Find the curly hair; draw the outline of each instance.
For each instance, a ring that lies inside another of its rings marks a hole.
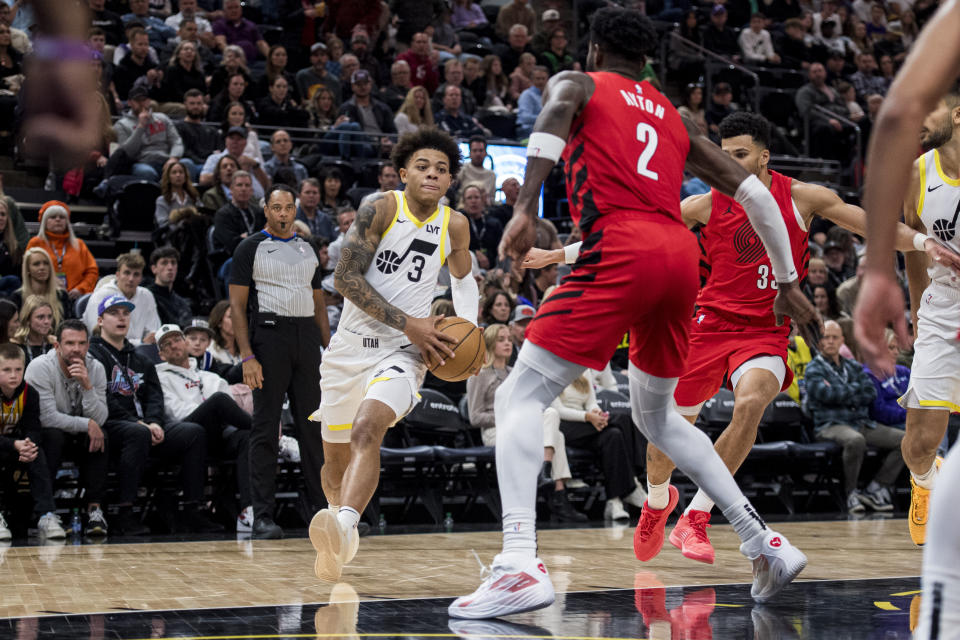
[[[749,135],[755,143],[763,149],[769,149],[771,137],[771,129],[769,121],[761,115],[750,112],[738,111],[724,118],[719,125],[719,131],[721,139],[725,139],[745,135]]]
[[[606,52],[628,60],[639,60],[648,58],[650,53],[656,50],[658,37],[654,27],[649,19],[636,10],[610,6],[602,8],[594,13],[590,29],[591,41],[599,46]]]
[[[411,157],[415,152],[421,149],[433,149],[445,154],[448,158],[450,173],[455,176],[459,174],[461,163],[460,150],[456,141],[447,133],[433,127],[422,127],[417,131],[403,135],[395,146],[391,155],[391,160],[397,170],[405,168]]]

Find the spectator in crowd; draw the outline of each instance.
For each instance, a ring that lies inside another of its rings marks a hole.
[[[195,319],[187,326],[183,330],[187,344],[188,355],[196,360],[196,367],[202,371],[212,371],[231,384],[231,391],[237,399],[236,388],[244,388],[248,394],[250,388],[242,384],[242,371],[239,364],[231,365],[217,360],[209,349],[214,342],[214,334],[206,320]],[[246,409],[252,410],[252,398],[251,403]]]
[[[40,225],[36,236],[30,239],[27,248],[40,247],[46,251],[55,265],[54,273],[61,287],[65,289],[70,299],[74,300],[83,294],[92,292],[99,276],[97,264],[85,243],[76,237],[69,219],[70,213],[69,207],[63,202],[52,200],[42,206],[39,213]]]
[[[776,65],[780,63],[780,57],[774,50],[770,34],[764,27],[767,18],[761,13],[754,13],[750,19],[749,28],[741,31],[738,39],[740,50],[744,60],[749,63],[764,65]]]
[[[805,31],[802,20],[795,18],[790,18],[784,24],[784,32],[777,42],[776,50],[781,59],[781,63],[784,67],[797,70],[809,68],[814,59],[812,50],[805,40]]]
[[[864,267],[865,255],[859,258],[857,262],[856,274],[842,282],[836,289],[836,296],[841,310],[849,316],[852,317],[853,312],[859,292],[860,285],[864,272]]]
[[[836,32],[840,33],[842,29],[842,21],[841,17],[837,12],[837,4],[836,0],[824,0],[821,4],[821,11],[812,15],[812,34],[818,38],[823,38],[823,33],[822,28],[824,24],[831,24]]]
[[[509,91],[511,102],[515,104],[519,101],[520,95],[532,85],[532,77],[533,71],[537,63],[536,58],[532,53],[525,52],[519,57],[519,62],[513,71],[509,75],[510,84]]]
[[[105,8],[106,0],[88,0],[91,17],[91,26],[102,29],[106,37],[106,42],[111,45],[118,45],[124,40],[124,27],[122,18],[116,13]],[[9,13],[9,5],[0,2],[0,16],[4,11]]]
[[[486,82],[482,75],[481,69],[482,59],[474,55],[467,55],[462,62],[463,72],[463,79],[462,86],[473,95],[478,104],[482,104],[485,98],[486,88]]]
[[[533,33],[536,23],[536,15],[533,9],[528,6],[528,0],[515,0],[502,6],[498,12],[495,29],[496,35],[500,38],[507,40],[509,31],[512,26],[519,24],[525,27],[528,33]]]
[[[363,29],[355,29],[350,41],[350,52],[357,57],[359,68],[367,71],[376,82],[380,77],[379,64],[370,51],[370,40],[368,34]]]
[[[681,105],[678,109],[679,113],[693,122],[698,125],[703,135],[709,135],[708,125],[706,119],[706,113],[703,102],[703,86],[698,84],[688,84],[683,91],[681,101]]]
[[[501,190],[504,197],[504,201],[498,204],[493,204],[488,210],[486,214],[499,220],[505,229],[513,214],[513,208],[519,195],[520,187],[519,181],[513,177],[505,179],[501,185]]]
[[[164,73],[157,99],[162,102],[179,102],[187,91],[192,89],[205,92],[207,88],[203,67],[195,44],[186,40],[177,45]]]
[[[696,84],[703,72],[704,64],[704,55],[698,47],[702,46],[702,34],[698,22],[698,12],[694,9],[688,9],[680,25],[679,34],[681,38],[669,38],[669,54],[666,62],[669,68],[673,71],[681,85]],[[764,10],[770,10],[766,6]]]
[[[813,294],[812,301],[823,319],[829,319],[837,321],[845,320],[849,320],[849,316],[842,311],[838,303],[834,290],[824,285],[816,285],[812,287]]]
[[[870,409],[870,418],[880,424],[905,430],[906,414],[906,409],[900,406],[898,400],[907,393],[910,380],[910,368],[897,364],[892,375],[888,375],[878,372],[873,372],[868,365],[864,363],[863,368],[876,389],[876,398]],[[887,329],[885,333],[886,345],[895,363],[900,355],[900,351],[895,334],[891,329]]]
[[[484,216],[486,197],[483,185],[468,183],[463,188],[461,192],[461,199],[458,208],[469,219],[471,240],[470,249],[475,252],[480,268],[485,269],[496,263],[500,240],[504,229],[496,218]]]
[[[1,22],[0,23],[0,80],[21,74],[23,73],[22,62],[23,64],[23,54],[13,46],[11,27]],[[3,88],[11,90],[12,86],[3,84]]]
[[[719,124],[728,116],[736,110],[732,103],[733,94],[731,86],[725,82],[718,82],[713,87],[710,104],[705,110],[704,117],[708,127],[710,137],[716,141],[719,141]]]
[[[722,4],[715,4],[711,10],[709,23],[704,29],[702,39],[704,48],[738,62],[741,57],[741,51],[735,32],[727,25],[728,15],[726,7]]]
[[[225,155],[220,158],[215,167],[210,188],[205,191],[201,199],[201,207],[212,216],[230,201],[230,191],[229,187],[234,173],[239,170],[239,163],[231,156]]]
[[[20,311],[20,325],[13,337],[12,341],[20,345],[25,353],[27,363],[49,351],[55,346],[54,329],[54,314],[52,305],[40,296],[31,296],[25,299]]]
[[[600,410],[593,386],[584,374],[563,390],[544,413],[545,432],[549,429],[548,424],[559,423],[559,429],[564,436],[567,445],[589,449],[597,456],[604,475],[604,485],[607,498],[604,508],[604,520],[615,521],[629,519],[629,515],[624,508],[624,502],[641,509],[647,497],[633,476],[632,464],[621,429],[616,425],[609,424],[609,415]]]
[[[203,164],[209,156],[217,151],[221,143],[221,139],[218,131],[214,127],[204,124],[207,108],[204,98],[204,92],[199,89],[190,89],[184,93],[183,98],[186,114],[183,120],[174,121],[174,125],[181,139],[184,149],[180,161],[188,170],[190,181],[198,180]]]
[[[86,535],[103,536],[107,534],[107,523],[102,509],[108,466],[108,453],[106,436],[103,428],[108,414],[105,395],[106,377],[104,368],[88,351],[88,331],[81,321],[73,319],[64,322],[57,330],[56,348],[30,362],[24,376],[27,385],[37,391],[39,418],[42,429],[41,440],[37,442],[46,457],[46,470],[52,488],[65,454],[80,464],[80,482],[86,502]],[[111,443],[115,450],[121,450],[121,442]]]
[[[184,422],[167,422],[164,413],[163,392],[153,363],[145,356],[138,353],[126,337],[134,304],[119,294],[103,299],[99,304],[97,325],[101,332],[90,341],[90,351],[108,373],[106,392],[108,415],[104,427],[111,448],[120,447],[119,515],[116,522],[126,535],[145,535],[150,530],[133,515],[132,508],[149,458],[180,466],[183,509],[179,525],[192,532],[215,532],[223,529],[206,518],[201,509],[205,477],[206,441],[203,428],[198,425]]]
[[[874,53],[873,38],[868,34],[865,22],[859,20],[855,20],[852,25],[849,35],[851,42],[856,50],[859,54],[866,53]]]
[[[415,86],[424,86],[431,94],[437,87],[439,80],[436,66],[431,58],[429,37],[424,33],[420,32],[414,35],[409,49],[397,56],[397,60],[403,60],[409,65],[411,72],[411,83]]]
[[[230,45],[224,49],[220,64],[212,74],[209,84],[209,95],[216,97],[222,94],[232,76],[236,73],[243,75],[245,81],[244,90],[253,82],[247,63],[247,59],[243,49],[235,45]],[[218,119],[222,116],[211,108],[214,119]]]
[[[165,166],[161,179],[161,195],[157,197],[155,207],[155,220],[157,227],[161,227],[169,223],[171,211],[185,207],[195,207],[200,205],[200,196],[190,179],[186,165],[182,162],[176,161]]]
[[[319,88],[325,88],[331,92],[336,103],[340,103],[341,87],[339,79],[327,70],[329,59],[327,46],[320,41],[311,45],[309,58],[311,66],[298,71],[295,76],[295,85],[301,97],[309,102]]]
[[[886,91],[888,91],[893,82],[896,71],[896,67],[891,56],[884,54],[879,59],[879,65],[880,75],[884,81],[885,91],[882,95],[886,95]]]
[[[254,112],[249,103],[243,102],[229,104],[226,109],[226,114],[221,123],[221,131],[224,138],[229,132],[231,127],[241,127],[246,133],[246,144],[243,148],[241,158],[249,158],[251,162],[243,161],[245,170],[254,170],[257,164],[263,164],[260,140],[256,131],[250,124],[251,116]]]
[[[436,120],[438,128],[445,131],[455,138],[469,137],[488,134],[475,118],[467,115],[462,110],[462,89],[458,86],[448,84],[443,97],[443,109],[436,113]]]
[[[240,364],[239,348],[233,326],[233,316],[229,300],[221,300],[211,310],[209,318],[209,327],[213,334],[213,342],[208,349],[217,361],[230,365],[236,365]]]
[[[525,333],[530,321],[532,320],[536,313],[536,309],[532,306],[527,304],[517,304],[514,308],[509,326],[511,339],[514,349],[509,362],[514,364],[525,339]]]
[[[125,24],[131,21],[135,20],[141,23],[149,37],[150,45],[159,50],[168,40],[176,35],[176,31],[173,27],[166,25],[162,19],[150,14],[149,0],[129,0],[130,12],[121,17]]]
[[[26,246],[30,238],[24,219],[14,198],[4,194],[3,189],[3,177],[0,173],[0,201],[4,202],[11,222],[13,226],[16,239],[18,244],[21,248]]]
[[[835,82],[835,87],[838,93],[843,99],[847,105],[848,113],[847,117],[858,124],[865,116],[865,112],[857,100],[856,91],[852,84],[842,80]]]
[[[518,138],[527,138],[531,132],[542,107],[542,93],[549,77],[548,70],[541,66],[536,66],[532,73],[532,86],[523,92],[519,98],[516,123],[516,130]]]
[[[147,180],[157,182],[168,165],[178,161],[184,152],[184,146],[177,130],[172,121],[164,113],[153,113],[147,91],[139,86],[131,89],[128,102],[131,107],[114,126],[119,147],[111,158],[111,166],[116,166],[115,172],[120,174],[124,165],[130,163],[132,175]],[[120,160],[120,152],[124,157]]]
[[[354,221],[356,216],[356,211],[352,208],[343,208],[337,215],[337,226],[339,234],[335,240],[331,241],[327,248],[328,264],[331,270],[335,267],[340,257],[343,243],[347,232]]]
[[[363,27],[371,37],[375,41],[382,23],[386,21],[387,17],[385,13],[386,6],[378,0],[333,0],[326,3],[323,26],[323,31],[327,33],[336,34],[343,38],[349,37],[352,30],[358,26]]]
[[[437,89],[433,96],[432,105],[434,112],[439,112],[443,107],[443,99],[447,86],[457,86],[461,88],[462,102],[461,107],[464,113],[468,115],[473,115],[477,109],[477,103],[471,91],[465,91],[462,84],[464,77],[462,65],[458,59],[449,59],[444,64],[444,81]]]
[[[242,103],[244,107],[255,113],[255,109],[251,108],[248,101],[245,98],[249,84],[247,77],[241,72],[237,71],[231,73],[228,77],[221,91],[215,95],[211,103],[209,111],[212,120],[221,120],[226,119],[227,115],[226,111],[232,105],[236,103]]]
[[[21,286],[20,274],[21,268],[21,255],[22,251],[17,240],[7,203],[4,199],[0,199],[0,296],[7,297]]]
[[[264,73],[257,78],[251,88],[253,97],[259,99],[270,95],[270,90],[277,78],[282,76],[287,81],[287,93],[283,98],[290,98],[295,105],[301,98],[294,75],[287,70],[288,56],[286,48],[281,45],[272,45],[269,49]]]
[[[831,289],[835,289],[841,285],[846,280],[855,275],[855,271],[851,269],[847,266],[846,255],[846,251],[842,244],[835,241],[829,241],[824,245],[823,252],[823,259],[828,271],[828,283]]]
[[[481,136],[472,136],[469,141],[469,162],[464,164],[457,178],[459,185],[459,193],[461,197],[467,185],[476,184],[481,186],[486,196],[486,203],[493,203],[496,191],[496,176],[495,172],[484,167],[484,162],[487,156],[487,146],[486,139]]]
[[[181,323],[185,327],[189,326],[192,320],[192,313],[190,301],[174,292],[174,285],[177,278],[178,267],[180,258],[180,252],[172,246],[155,248],[150,255],[150,268],[154,278],[153,282],[146,287],[153,297],[157,308],[157,314],[162,324],[176,324]]]
[[[555,264],[536,270],[531,270],[534,276],[532,286],[536,295],[538,305],[544,300],[549,290],[557,285],[558,275],[558,266]]]
[[[509,294],[501,289],[496,289],[491,294],[485,295],[481,311],[481,316],[480,320],[482,324],[489,326],[500,323],[506,330],[512,315],[515,304]]]
[[[63,319],[73,317],[73,303],[69,298],[65,290],[60,287],[57,279],[53,276],[54,272],[53,263],[47,251],[39,247],[33,247],[25,252],[22,260],[21,273],[22,286],[9,295],[10,300],[19,309],[27,298],[38,295],[50,305],[54,312],[54,323],[58,326]]]
[[[308,177],[307,169],[291,155],[293,144],[289,134],[282,129],[274,132],[271,136],[270,141],[272,157],[264,163],[264,169],[271,181],[275,179],[277,172],[282,168],[287,168],[294,173],[298,184]]]
[[[198,0],[179,0],[178,4],[179,12],[170,16],[165,19],[165,24],[170,27],[179,31],[182,21],[187,20],[191,20],[196,24],[198,35],[201,41],[206,47],[211,48],[215,47],[216,43],[211,24],[206,18],[199,14],[198,9]]]
[[[239,46],[243,51],[247,61],[257,60],[258,54],[265,59],[269,52],[269,46],[260,34],[256,24],[243,17],[243,13],[241,0],[224,0],[223,7],[223,17],[212,24],[212,28],[218,48],[222,50],[229,45]]]
[[[252,176],[244,170],[234,172],[231,180],[230,189],[231,201],[217,211],[214,217],[214,224],[213,241],[215,245],[224,249],[228,254],[232,255],[238,244],[244,239],[254,234],[264,227],[265,219],[261,209],[253,199]]]
[[[320,200],[320,182],[315,178],[306,178],[300,182],[299,202],[296,213],[296,219],[305,222],[313,237],[323,238],[330,241],[337,235],[333,221],[330,216],[319,208]]]
[[[372,92],[373,83],[370,74],[366,71],[361,69],[353,73],[351,80],[353,96],[341,105],[339,114],[348,116],[350,123],[356,123],[372,142],[363,142],[351,148],[350,156],[371,157],[378,155],[378,151],[373,141],[378,141],[380,150],[389,150],[392,142],[383,134],[393,134],[397,132],[393,120],[393,114],[384,103],[373,97]]]
[[[845,100],[836,90],[826,84],[826,71],[822,64],[814,63],[809,67],[808,74],[809,82],[799,89],[795,97],[795,102],[799,113],[810,118],[811,140],[812,151],[815,154],[844,161],[848,155],[848,137],[851,130],[835,117],[814,109],[815,105],[834,115],[846,118],[848,111]]]
[[[458,31],[462,30],[473,31],[478,33],[482,33],[489,28],[489,23],[483,10],[477,3],[472,0],[454,0],[451,17],[451,24]]]
[[[25,365],[23,352],[13,344],[0,344],[0,399],[5,407],[11,407],[10,411],[0,412],[0,474],[6,478],[13,475],[14,471],[27,472],[38,532],[43,539],[63,539],[66,534],[55,511],[53,488],[44,450],[40,447],[42,439],[38,390],[23,381]],[[0,541],[11,540],[11,533],[4,518],[0,514]]]
[[[201,39],[198,33],[196,23],[191,19],[183,19],[180,24],[177,37],[170,39],[160,54],[160,61],[168,62],[175,57],[176,49],[182,44],[189,43],[194,46],[199,67],[206,72],[215,68],[221,60]]]
[[[339,62],[340,73],[339,74],[339,79],[341,86],[341,103],[352,97],[352,90],[351,79],[355,71],[359,70],[359,61],[357,57],[350,52],[341,56]]]
[[[398,134],[415,132],[422,126],[434,126],[434,120],[432,108],[426,88],[419,85],[410,89],[394,119],[395,126]]]
[[[146,31],[140,28],[134,28],[129,31],[129,53],[114,67],[112,79],[118,97],[124,101],[128,100],[129,94],[135,85],[147,88],[159,86],[163,75],[162,71],[157,68],[157,62],[150,57],[150,46]],[[137,81],[143,78],[142,82]]]
[[[857,71],[849,77],[849,81],[854,87],[856,91],[858,99],[865,104],[866,96],[874,94],[885,95],[886,91],[886,87],[883,78],[876,76],[878,68],[876,60],[871,53],[862,53],[856,57]]]
[[[876,397],[876,388],[859,363],[840,357],[840,350],[844,343],[842,330],[836,322],[828,320],[824,324],[824,330],[819,353],[805,369],[806,407],[813,421],[817,439],[836,442],[843,447],[844,485],[847,496],[847,509],[852,513],[863,512],[866,505],[878,511],[893,510],[888,487],[893,485],[904,464],[900,448],[904,431],[873,422],[868,416]],[[860,471],[867,445],[879,448],[887,452],[880,469],[863,492],[857,489]]]
[[[12,342],[12,338],[20,327],[19,314],[19,307],[9,300],[0,298],[0,344]]]
[[[550,42],[555,30],[561,26],[560,21],[560,13],[555,9],[547,9],[542,13],[539,28],[535,30],[530,42],[531,47],[537,55],[538,55],[550,48]]]
[[[334,34],[328,34],[325,41],[328,48],[328,52],[330,60],[327,64],[327,70],[334,76],[341,79],[341,86],[343,86],[342,77],[342,67],[340,63],[340,59],[344,54],[344,46],[342,40]]]
[[[913,9],[907,8],[901,12],[899,20],[895,21],[890,24],[890,29],[900,34],[900,43],[905,50],[909,51],[919,35],[920,28],[917,22],[916,14]]]
[[[250,493],[249,438],[252,422],[251,415],[238,406],[231,394],[228,382],[212,371],[199,370],[188,354],[186,338],[179,325],[165,323],[158,332],[157,341],[161,360],[156,369],[163,393],[165,418],[168,424],[181,422],[201,426],[206,434],[206,447],[208,454],[214,454],[221,460],[234,460],[237,489],[240,497],[241,510],[237,517],[236,529],[239,534],[252,531],[253,519]]]
[[[308,125],[309,116],[305,110],[299,108],[289,95],[289,83],[283,75],[277,75],[269,87],[269,95],[258,100],[256,104],[258,115],[257,122],[262,125],[275,127],[304,128]]]
[[[431,47],[436,54],[439,62],[444,62],[449,59],[458,59],[463,52],[457,31],[451,23],[452,11],[448,4],[444,3],[437,21],[425,29],[431,40]]]
[[[505,324],[495,323],[488,326],[483,333],[486,350],[486,361],[478,374],[467,379],[467,405],[471,427],[480,428],[483,446],[495,446],[496,430],[494,411],[494,399],[496,391],[512,368],[507,363],[512,351],[510,332]],[[551,490],[548,502],[552,521],[564,522],[586,522],[587,516],[576,511],[568,501],[565,491],[565,481],[572,478],[567,460],[564,437],[559,428],[559,419],[548,420],[546,411],[544,417],[544,463],[539,484],[541,489]]]
[[[529,31],[526,26],[519,24],[515,24],[510,29],[506,44],[501,44],[496,47],[495,53],[501,60],[503,72],[509,76],[520,63],[520,57],[525,53],[536,55],[529,43]]]
[[[344,195],[343,175],[337,167],[330,167],[322,173],[322,184],[320,208],[331,220],[335,220],[338,212],[343,209],[351,206],[350,202]]]
[[[411,80],[411,73],[409,64],[403,60],[397,60],[391,66],[391,83],[379,89],[378,95],[379,99],[386,104],[392,111],[396,112],[400,109],[403,102],[412,87]]]
[[[887,20],[886,11],[883,4],[874,1],[870,9],[870,17],[866,24],[866,29],[868,34],[878,40],[882,38],[887,32]]]
[[[551,32],[549,38],[549,46],[539,54],[539,63],[548,69],[551,76],[566,70],[573,70],[576,63],[572,54],[567,48],[568,42],[565,28],[556,27]]]
[[[325,87],[319,87],[313,94],[307,108],[310,120],[310,127],[322,131],[327,131],[337,124],[339,116],[339,107],[334,94],[331,90]],[[349,119],[344,117],[339,123],[347,122]]]
[[[103,300],[121,295],[137,306],[131,309],[125,327],[125,334],[129,342],[135,346],[145,343],[155,343],[154,334],[161,324],[153,294],[146,288],[141,286],[145,262],[142,254],[130,252],[117,256],[117,271],[115,275],[105,277],[88,300],[83,319],[91,333],[98,323],[100,304]]]
[[[255,177],[253,188],[253,197],[258,199],[263,197],[264,188],[270,184],[270,180],[263,168],[260,161],[247,154],[248,130],[241,126],[230,126],[224,135],[225,148],[207,158],[201,171],[199,183],[203,187],[213,183],[213,172],[222,157],[228,155],[234,158],[241,169]]]
[[[503,72],[501,61],[496,55],[491,54],[484,57],[481,63],[483,90],[482,100],[478,105],[483,112],[505,114],[510,112],[516,103],[511,97],[509,90],[510,84],[509,80]],[[464,86],[465,95],[472,95],[473,91]]]

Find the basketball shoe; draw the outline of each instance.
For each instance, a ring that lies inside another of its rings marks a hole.
[[[713,564],[715,557],[714,550],[705,530],[709,527],[710,513],[692,509],[681,517],[670,534],[669,540],[672,545],[681,550],[683,556],[704,563]]]
[[[908,517],[908,524],[910,536],[912,540],[916,545],[921,546],[925,545],[925,528],[928,520],[929,504],[931,490],[918,486],[911,473],[911,502]],[[935,461],[936,469],[938,475],[943,458],[938,456]]]
[[[665,535],[665,525],[667,519],[677,505],[679,498],[678,490],[672,484],[669,488],[669,498],[667,506],[662,511],[649,508],[648,502],[644,502],[639,521],[634,534],[634,549],[636,557],[640,560],[645,562],[650,560],[657,555],[662,547]]]
[[[503,555],[498,553],[490,568],[484,567],[480,574],[486,577],[476,591],[469,595],[458,598],[449,606],[448,613],[452,618],[479,619],[492,618],[544,608],[552,604],[555,596],[554,589],[545,565],[538,557],[526,559],[516,566],[508,564]]]
[[[807,557],[801,551],[789,543],[786,537],[770,529],[768,529],[740,545],[740,552],[753,562],[753,580],[751,595],[755,601],[761,604],[766,603],[777,594],[799,574],[806,567]]]
[[[356,527],[347,532],[341,527],[334,512],[327,508],[317,512],[311,520],[309,528],[309,537],[317,553],[317,557],[315,561],[315,574],[319,579],[329,582],[336,582],[340,577],[343,566],[351,561],[357,552],[359,541],[359,537]]]

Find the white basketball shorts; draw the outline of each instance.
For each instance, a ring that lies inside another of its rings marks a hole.
[[[924,291],[918,315],[918,337],[914,344],[915,352],[908,391],[899,399],[900,405],[907,408],[940,409],[950,411],[960,411],[960,341],[957,336],[960,331],[960,290],[937,283],[933,283]]]

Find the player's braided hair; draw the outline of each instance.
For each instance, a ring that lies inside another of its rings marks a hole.
[[[757,113],[740,111],[733,113],[722,120],[719,125],[719,131],[721,139],[725,139],[745,135],[749,135],[757,145],[764,149],[769,149],[771,136],[771,129],[769,121]]]
[[[391,159],[396,169],[405,168],[413,153],[421,149],[434,149],[443,153],[448,157],[450,173],[455,176],[459,173],[461,165],[460,150],[455,140],[448,133],[432,127],[422,127],[417,131],[402,135],[391,153]]]
[[[657,32],[649,19],[636,10],[613,6],[602,8],[594,13],[591,23],[590,33],[592,42],[597,44],[606,52],[628,60],[640,61],[648,57],[650,52],[655,51],[658,40]]]

